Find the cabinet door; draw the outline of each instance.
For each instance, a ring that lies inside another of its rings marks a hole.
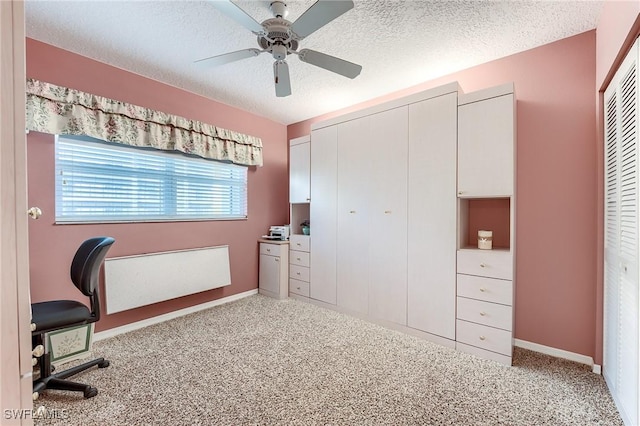
[[[369,116],[338,124],[338,159],[337,228],[337,305],[364,314],[368,313],[368,279],[369,275],[368,246],[369,235],[372,231],[369,225],[369,199],[371,171],[369,161],[370,124]]]
[[[457,95],[454,93],[414,104],[409,107],[408,231],[408,326],[450,339],[455,340],[456,294],[456,129]]]
[[[311,298],[332,304],[336,303],[336,230],[337,156],[337,125],[312,131],[311,139],[311,157],[313,164],[311,171],[311,189],[310,220],[313,227],[313,235],[310,239],[311,253],[310,257],[311,273],[309,294]]]
[[[290,203],[308,203],[310,200],[310,142],[290,146],[290,180],[289,197]]]
[[[370,133],[366,147],[370,157],[366,164],[366,171],[360,171],[366,176],[369,219],[369,226],[360,237],[368,240],[369,256],[369,316],[406,326],[407,291],[407,141],[408,125],[407,120],[408,108],[405,106],[373,115],[368,117]],[[361,186],[360,193],[365,192]]]
[[[279,294],[280,272],[280,257],[262,254],[260,255],[259,284],[260,289],[266,290],[275,294]]]
[[[513,195],[514,167],[514,99],[513,94],[509,94],[462,105],[458,109],[458,195],[465,197],[505,197]]]

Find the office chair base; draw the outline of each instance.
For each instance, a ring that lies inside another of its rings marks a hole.
[[[83,392],[84,398],[90,398],[96,396],[98,392],[97,388],[84,384],[71,381],[65,379],[95,366],[99,368],[107,368],[111,363],[103,358],[98,358],[93,360],[57,373],[38,378],[33,383],[33,392],[41,393],[44,389],[51,389]],[[44,369],[46,372],[46,365],[43,365]],[[48,358],[48,353],[43,356]]]

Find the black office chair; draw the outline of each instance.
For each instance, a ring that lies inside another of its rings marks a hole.
[[[90,309],[78,301],[64,300],[49,301],[32,304],[32,338],[34,345],[41,353],[44,347],[44,335],[49,332],[75,326],[79,326],[97,322],[100,318],[99,293],[98,285],[100,268],[108,251],[115,240],[110,237],[96,237],[84,241],[76,252],[72,262],[70,272],[71,280],[80,291],[90,299]],[[85,398],[90,398],[98,394],[98,390],[92,386],[70,381],[65,379],[95,366],[102,368],[108,367],[110,362],[103,358],[99,358],[75,367],[54,374],[50,361],[50,355],[47,350],[38,359],[40,373],[38,378],[33,381],[34,399],[42,391],[46,389],[52,389],[83,392]]]

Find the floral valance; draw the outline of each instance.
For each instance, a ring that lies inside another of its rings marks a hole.
[[[56,134],[86,135],[99,139],[139,147],[150,147],[163,150],[177,151],[200,156],[204,158],[231,162],[248,166],[262,166],[262,143],[260,138],[242,134],[197,121],[106,98],[28,78],[27,83],[26,119],[28,130]]]

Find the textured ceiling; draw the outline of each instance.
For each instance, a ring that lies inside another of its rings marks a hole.
[[[355,0],[354,8],[300,42],[300,48],[309,48],[363,65],[362,75],[352,80],[288,57],[293,95],[283,98],[276,98],[273,83],[272,57],[267,54],[216,67],[193,64],[196,60],[236,50],[257,47],[256,38],[251,32],[218,11],[207,1],[60,1],[27,0],[25,7],[27,36],[254,113],[284,124],[290,124],[414,85],[428,80],[567,37],[595,28],[603,1],[457,1]],[[238,5],[259,22],[272,17],[268,1],[236,1]],[[293,22],[316,0],[286,0],[289,12],[287,19]]]

